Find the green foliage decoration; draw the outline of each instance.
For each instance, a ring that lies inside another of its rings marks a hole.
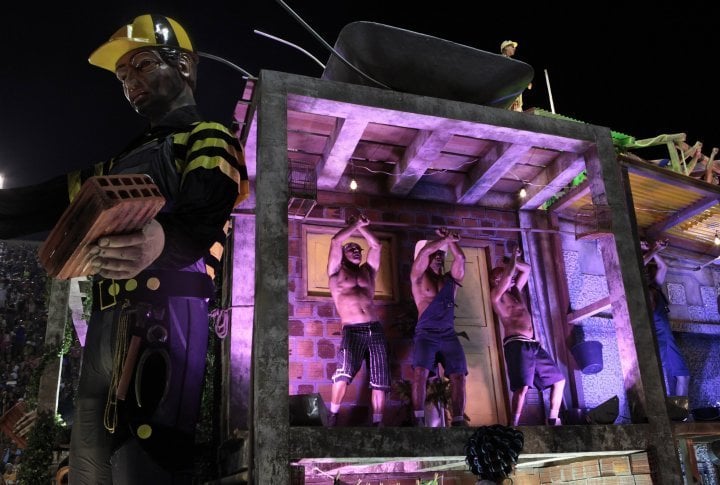
[[[53,452],[57,447],[59,438],[68,428],[60,416],[50,411],[38,411],[35,423],[29,434],[27,446],[23,453],[22,464],[18,471],[18,484],[47,484],[54,474],[50,470],[52,464]]]

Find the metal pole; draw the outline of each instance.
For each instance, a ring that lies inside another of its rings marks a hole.
[[[547,69],[544,69],[544,71],[546,82],[549,99],[550,103],[551,111],[554,115],[555,114],[555,110],[553,100],[550,84],[548,73]]]
[[[475,230],[501,232],[547,233],[559,234],[561,231],[557,229],[525,228],[513,227],[469,226],[445,225],[446,229],[451,229],[471,231]],[[306,217],[298,215],[292,215],[288,214],[288,219],[295,220],[300,220],[307,223],[313,223],[319,225],[339,226],[345,223],[343,219],[316,217]],[[401,228],[410,227],[418,228],[431,227],[431,225],[416,224],[403,222],[373,221],[371,225],[377,226]]]

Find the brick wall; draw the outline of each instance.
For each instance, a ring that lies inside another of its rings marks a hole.
[[[652,475],[648,461],[648,453],[643,452],[630,455],[592,459],[538,468],[519,468],[511,476],[513,485],[538,485],[554,483],[577,485],[653,485]],[[468,471],[456,470],[437,472],[426,472],[419,470],[415,473],[409,470],[397,471],[386,470],[382,472],[372,465],[365,468],[361,467],[345,468],[341,467],[324,474],[318,472],[316,467],[309,467],[304,470],[303,479],[292,483],[305,484],[330,484],[334,483],[327,475],[335,476],[339,473],[339,483],[343,484],[382,485],[417,485],[418,481],[425,484],[437,477],[437,483],[445,485],[475,485],[478,478]]]
[[[518,234],[511,232],[498,233],[491,228],[518,227],[515,213],[441,205],[410,200],[379,199],[361,195],[335,194],[323,194],[319,198],[329,199],[317,205],[309,216],[310,220],[322,218],[339,229],[347,216],[360,209],[370,220],[373,231],[394,234],[397,244],[398,279],[399,297],[397,302],[376,301],[389,345],[391,374],[392,381],[410,380],[412,375],[411,360],[412,336],[403,333],[403,328],[398,323],[414,311],[409,279],[415,244],[418,240],[434,238],[436,228],[443,226],[462,226],[472,228],[472,231],[459,231],[464,244],[473,245],[471,240],[490,242],[490,261],[493,265],[504,255],[507,238]],[[288,229],[289,239],[289,299],[290,395],[319,392],[328,407],[331,399],[331,377],[335,369],[336,350],[341,338],[340,320],[330,297],[306,297],[302,272],[303,262],[302,220],[290,220]],[[362,425],[369,419],[370,391],[367,387],[367,376],[364,367],[347,390],[339,418],[339,425]],[[384,423],[398,426],[410,418],[408,407],[397,393],[388,393]],[[489,229],[477,230],[481,226]]]

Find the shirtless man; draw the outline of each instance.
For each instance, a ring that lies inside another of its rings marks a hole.
[[[561,424],[558,416],[565,384],[564,377],[551,356],[543,349],[535,338],[532,318],[522,294],[530,273],[530,265],[519,260],[522,251],[517,247],[504,266],[493,268],[490,277],[492,307],[502,323],[504,332],[503,346],[512,397],[511,408],[512,415],[511,426],[518,426],[528,387],[533,384],[541,391],[551,386],[550,397],[550,410],[547,422],[551,425]]]
[[[332,378],[333,382],[328,426],[335,426],[339,409],[349,384],[362,366],[363,360],[367,359],[372,393],[373,426],[381,426],[385,401],[385,394],[390,387],[387,354],[387,347],[382,324],[378,321],[374,304],[375,282],[381,259],[381,244],[368,228],[370,221],[362,214],[359,218],[351,217],[346,227],[342,229],[331,239],[328,264],[329,288],[342,323],[342,342],[337,354],[338,362],[336,370]],[[362,249],[359,244],[352,242],[344,243],[357,231],[367,242],[369,247],[366,262],[362,264]]]
[[[643,259],[647,272],[651,309],[653,313],[654,328],[657,340],[660,362],[667,381],[667,394],[677,396],[687,396],[689,391],[690,372],[672,332],[669,317],[668,301],[662,290],[668,268],[666,261],[658,254],[668,246],[668,240],[656,241],[651,245],[646,239],[641,239],[640,246],[643,253]]]
[[[454,329],[454,312],[457,287],[464,277],[465,265],[465,255],[457,243],[460,239],[459,234],[449,232],[445,227],[435,231],[440,238],[426,243],[417,253],[411,269],[411,289],[418,312],[418,321],[414,335],[412,397],[416,426],[425,426],[424,413],[427,379],[439,361],[442,365],[451,382],[452,414],[452,426],[467,426],[464,415],[466,397],[465,382],[467,367],[464,351]],[[450,273],[444,274],[445,247],[448,246],[454,257]]]

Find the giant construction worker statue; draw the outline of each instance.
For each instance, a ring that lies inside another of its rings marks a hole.
[[[223,228],[234,206],[248,195],[249,186],[240,143],[223,124],[202,120],[194,99],[198,57],[186,31],[175,20],[159,15],[141,15],[120,29],[90,55],[89,63],[112,72],[122,85],[124,95],[138,114],[149,120],[149,127],[114,157],[103,163],[26,188],[0,190],[0,237],[9,238],[51,228],[85,181],[91,175],[149,174],[167,202],[157,215],[139,232],[105,235],[90,247],[93,282],[93,309],[87,332],[73,422],[69,457],[70,481],[73,485],[144,484],[192,484],[194,434],[200,411],[208,338],[208,299],[214,297],[214,284],[206,269],[210,248],[217,240],[224,242]],[[38,216],[37,199],[48,209]]]

